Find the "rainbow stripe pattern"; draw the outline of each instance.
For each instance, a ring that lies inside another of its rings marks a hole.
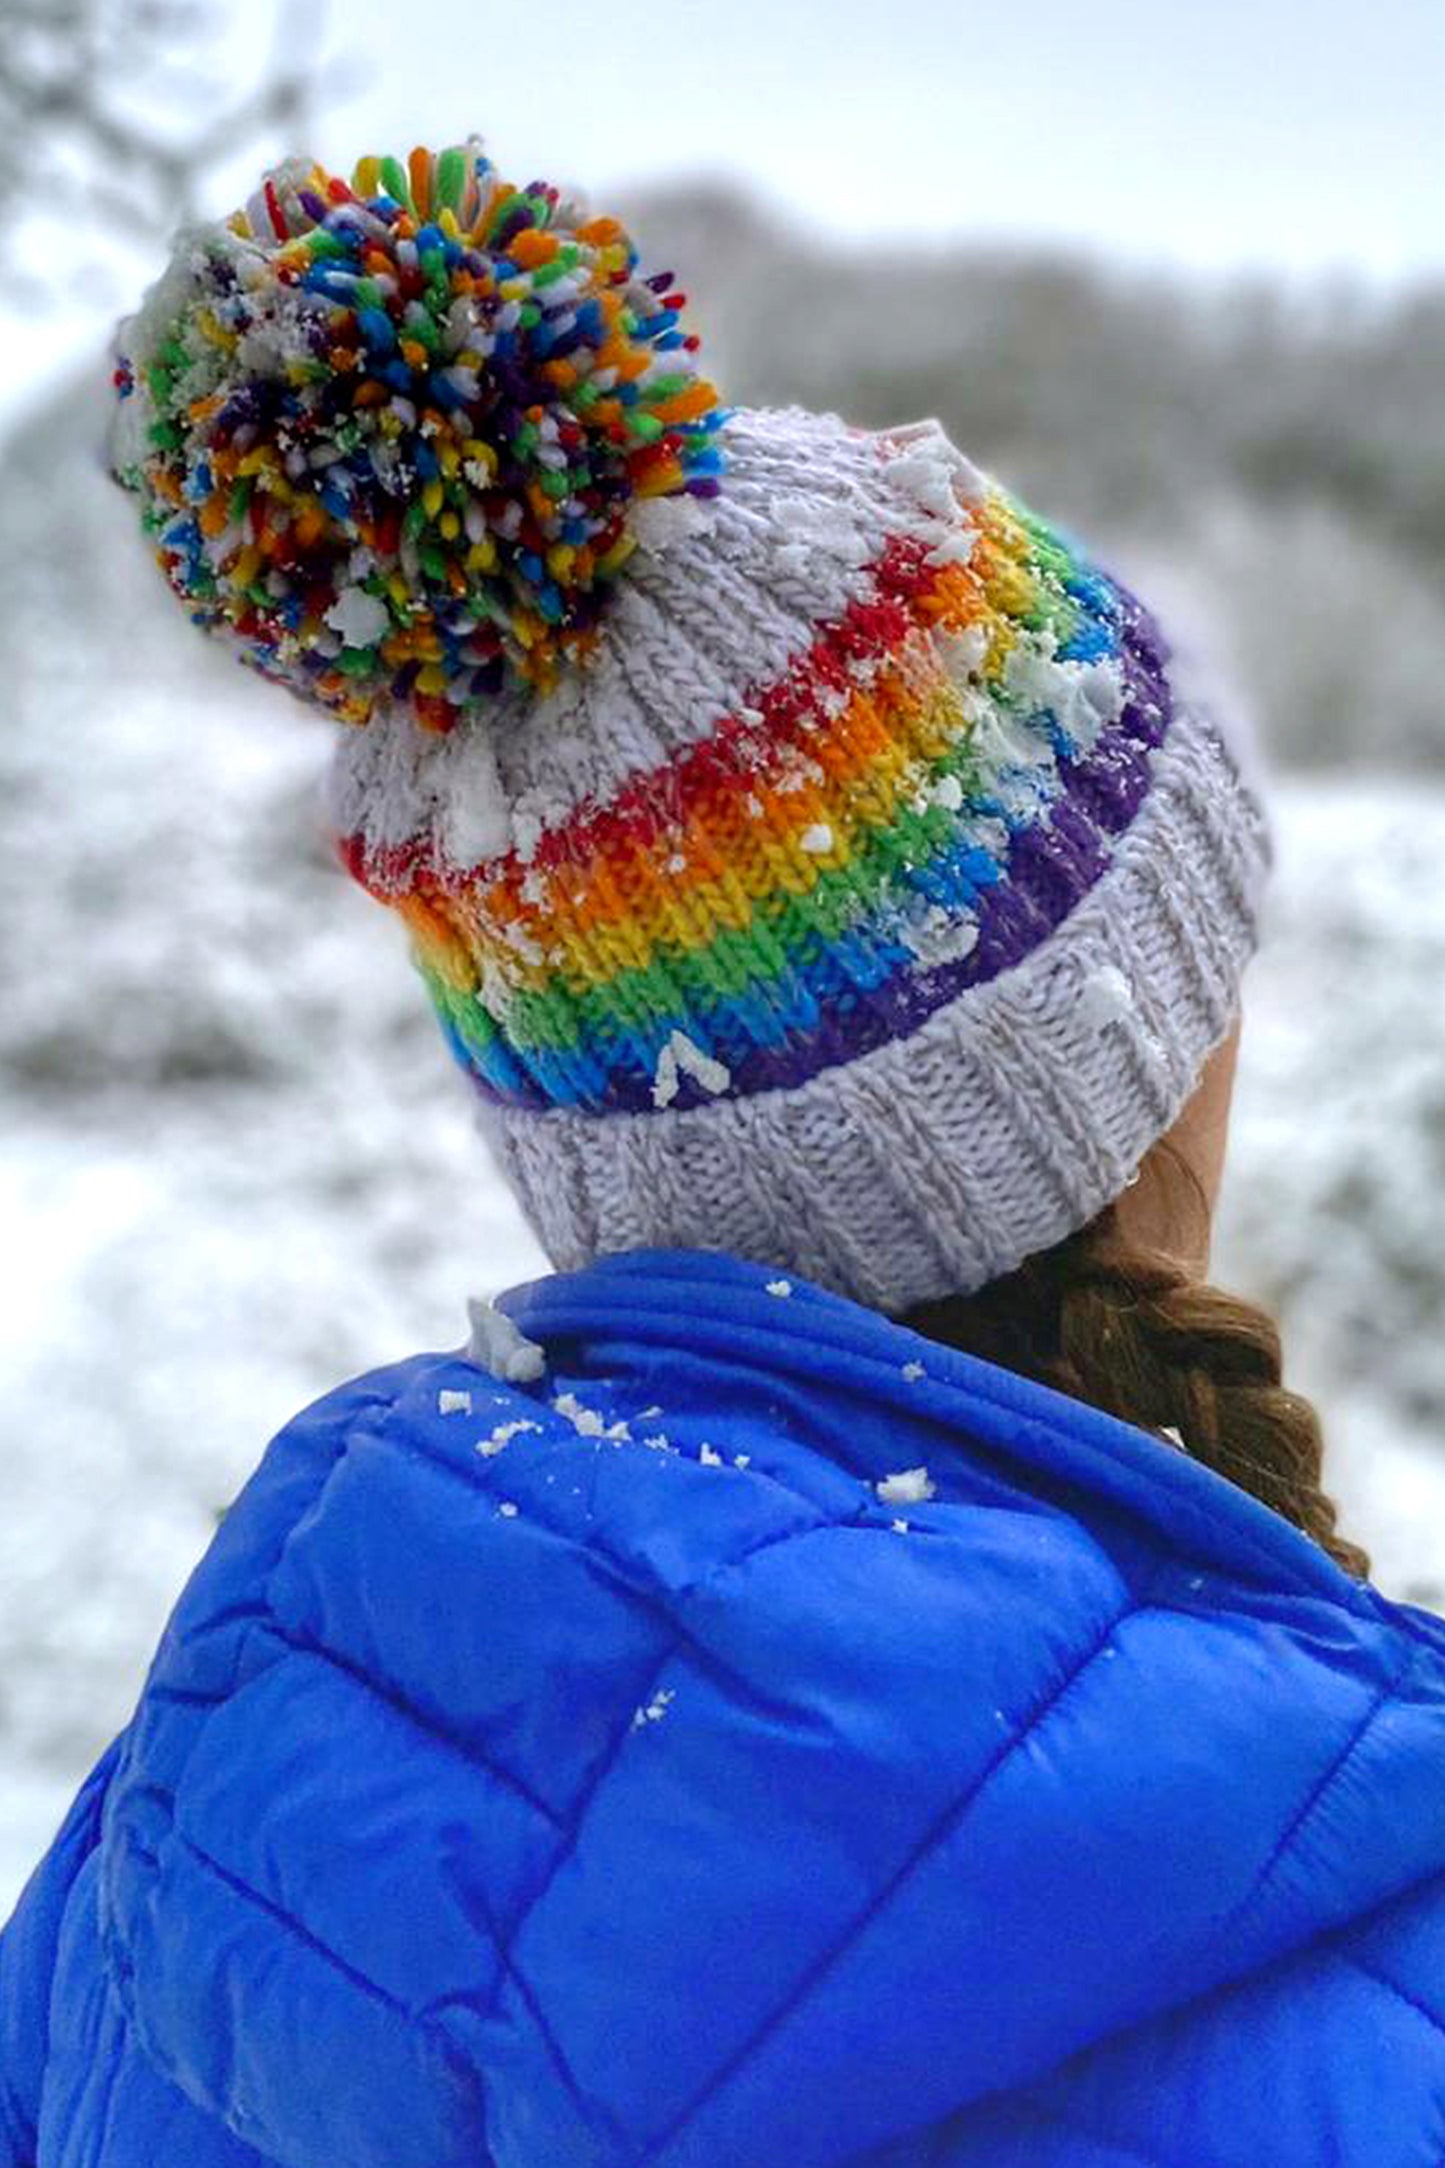
[[[888,1041],[904,1038],[945,1003],[1023,959],[1097,882],[1149,786],[1149,757],[1171,720],[1165,646],[1154,622],[1128,592],[1001,489],[991,484],[971,509],[972,546],[943,558],[909,534],[888,538],[856,600],[825,624],[776,683],[754,688],[706,737],[546,830],[526,857],[517,849],[473,867],[449,866],[420,846],[379,849],[354,836],[342,850],[357,878],[401,913],[452,1052],[488,1098],[519,1108],[645,1113],[793,1086]]]
[[[888,1311],[982,1286],[1099,1212],[1170,1123],[1233,1011],[1271,855],[1268,820],[1227,735],[1192,695],[1171,696],[1168,651],[1151,617],[1084,550],[982,474],[932,418],[871,430],[797,406],[725,407],[703,377],[670,273],[645,274],[625,229],[548,184],[501,182],[476,142],[361,163],[346,183],[305,159],[278,166],[229,223],[188,230],[119,341],[111,462],[189,615],[262,672],[351,726],[333,733],[329,822],[348,870],[402,920],[452,1052],[479,1094],[478,1127],[555,1265],[637,1247],[723,1247]]]

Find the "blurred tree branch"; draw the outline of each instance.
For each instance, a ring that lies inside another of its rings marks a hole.
[[[124,240],[154,241],[197,212],[206,176],[249,144],[269,138],[297,150],[319,98],[343,87],[321,56],[327,21],[326,0],[277,0],[254,73],[238,82],[220,47],[236,16],[216,0],[0,0],[0,255],[12,251],[17,236],[36,216],[69,217],[77,208]],[[247,0],[246,27],[264,20],[264,10]]]

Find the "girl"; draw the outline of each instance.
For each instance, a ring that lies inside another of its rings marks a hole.
[[[133,1718],[88,1781],[0,1943],[0,2160],[6,2168],[642,2168],[1402,2168],[1439,2159],[1445,2094],[1445,1627],[1376,1593],[1321,1490],[1317,1422],[1284,1387],[1270,1321],[1204,1284],[1241,1004],[1271,847],[1251,764],[1184,691],[1153,619],[1072,543],[979,474],[931,422],[869,435],[829,415],[721,408],[667,275],[644,273],[623,230],[542,186],[506,187],[476,147],[361,164],[352,183],[288,164],[224,227],[189,234],[121,342],[116,467],[189,614],[340,723],[333,805],[344,862],[402,921],[493,1148],[559,1271],[475,1314],[471,1345],[359,1378],[300,1415],[271,1446],[178,1603]]]

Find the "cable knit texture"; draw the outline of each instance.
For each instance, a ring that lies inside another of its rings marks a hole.
[[[553,1259],[569,1266],[634,1244],[715,1242],[888,1308],[975,1289],[1097,1212],[1176,1115],[1235,1009],[1271,851],[1254,762],[1189,694],[1155,620],[1088,552],[978,471],[931,419],[870,433],[829,414],[720,405],[669,270],[646,272],[626,230],[549,184],[510,185],[476,140],[360,162],[349,183],[305,159],[286,161],[226,224],[189,231],[118,342],[112,460],[188,612],[253,666],[342,720],[332,800],[343,861],[403,922],[450,1048],[479,1095],[482,1125]]]
[[[483,1126],[550,1256],[569,1267],[612,1249],[704,1239],[887,1308],[982,1284],[1092,1217],[1174,1118],[1233,1016],[1271,854],[1265,814],[1214,720],[1173,697],[1164,638],[1135,598],[968,464],[934,423],[873,435],[791,409],[734,415],[723,431],[726,483],[715,500],[655,504],[594,656],[549,696],[503,699],[486,729],[427,738],[401,713],[345,740],[336,770],[335,811],[352,871],[403,916],[449,1042],[480,1092]]]

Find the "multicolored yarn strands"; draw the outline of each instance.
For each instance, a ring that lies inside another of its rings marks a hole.
[[[1267,818],[1232,744],[1187,694],[1154,619],[1080,547],[975,469],[935,420],[870,431],[804,409],[719,409],[669,275],[643,276],[628,235],[543,186],[508,188],[475,146],[360,163],[349,185],[299,161],[276,170],[231,224],[183,236],[167,271],[122,334],[114,461],[189,612],[264,672],[358,727],[335,732],[330,814],[343,862],[402,922],[493,1152],[555,1264],[638,1246],[715,1245],[890,1310],[980,1287],[1099,1212],[1177,1115],[1234,1012],[1270,856]]]
[[[139,315],[123,327],[115,381],[123,402],[114,458],[118,477],[139,494],[162,568],[198,623],[231,636],[245,661],[350,723],[367,723],[382,706],[401,707],[429,731],[445,732],[516,683],[543,690],[592,645],[611,588],[634,547],[630,511],[643,498],[717,493],[722,415],[713,386],[696,373],[697,338],[682,329],[671,274],[642,277],[633,243],[615,219],[588,216],[544,183],[510,187],[476,144],[359,162],[350,185],[301,160],[276,169],[228,227],[189,236]]]

